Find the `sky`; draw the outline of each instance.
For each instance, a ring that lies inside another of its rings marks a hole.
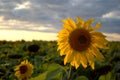
[[[70,17],[75,20],[76,17],[79,16],[85,20],[87,20],[93,18],[95,19],[95,23],[100,22],[102,23],[102,27],[97,31],[100,31],[107,36],[107,39],[111,41],[120,41],[120,0],[0,0],[0,40],[10,40],[14,41],[19,40],[25,40],[29,41],[34,40],[49,40],[47,41],[53,40],[57,40],[57,36],[59,31],[63,28],[61,20],[65,19],[69,17]]]

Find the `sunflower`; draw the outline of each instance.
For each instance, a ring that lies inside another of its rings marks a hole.
[[[21,62],[21,64],[15,67],[17,68],[13,69],[16,71],[15,73],[15,77],[16,75],[19,80],[28,80],[33,72],[33,65],[28,62],[28,60],[24,60],[26,61]]]
[[[64,29],[60,31],[58,35],[57,46],[58,44],[58,50],[60,50],[60,54],[61,56],[65,55],[64,61],[64,65],[66,65],[66,63],[69,63],[77,69],[80,65],[81,63],[84,68],[86,68],[89,64],[93,70],[94,68],[94,61],[95,57],[99,60],[104,60],[104,56],[99,52],[100,47],[102,49],[104,49],[108,47],[106,46],[108,42],[105,38],[107,36],[105,36],[100,32],[95,32],[95,30],[99,28],[101,25],[101,23],[99,22],[94,26],[96,27],[92,27],[91,25],[94,21],[94,18],[93,18],[89,20],[85,21],[79,17],[77,17],[76,20],[76,22],[70,18],[63,20],[62,20]]]

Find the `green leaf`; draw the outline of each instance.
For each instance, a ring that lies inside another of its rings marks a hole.
[[[47,72],[45,72],[41,74],[36,77],[29,79],[32,80],[46,80],[46,78]]]
[[[108,74],[100,76],[99,79],[100,80],[114,80],[116,79],[112,77],[114,77],[112,74],[112,72],[109,72]]]
[[[75,79],[76,80],[87,80],[89,79],[85,76],[80,76]]]
[[[56,79],[57,80],[61,80],[61,76],[62,72],[61,73],[62,69],[58,68],[59,69],[56,69],[52,71],[48,72],[47,77],[46,75],[46,80]]]
[[[56,80],[54,79],[59,80],[60,80],[62,72],[64,69],[61,65],[54,63],[48,65],[48,70],[47,68],[48,73],[46,77],[46,80],[54,80],[52,79]]]
[[[51,64],[46,64],[43,66],[47,68],[44,69],[47,71],[43,73],[34,78],[30,79],[33,80],[61,80],[61,76],[62,72],[64,69],[58,64],[53,63]]]

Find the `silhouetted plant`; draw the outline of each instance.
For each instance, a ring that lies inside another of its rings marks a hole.
[[[94,80],[98,80],[98,78],[102,75],[104,75],[111,71],[112,71],[112,66],[110,65],[106,65],[104,66],[99,67],[101,68],[97,68],[90,73],[92,74],[90,74],[92,78],[91,80],[93,79]]]
[[[38,51],[40,48],[38,45],[34,44],[29,46],[28,47],[28,51],[31,52],[38,52]]]

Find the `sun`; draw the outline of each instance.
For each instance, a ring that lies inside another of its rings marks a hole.
[[[20,80],[29,80],[29,77],[30,79],[32,72],[33,74],[33,65],[32,64],[27,61],[29,60],[24,60],[26,61],[21,62],[21,64],[15,67],[17,68],[13,69],[16,71],[15,74],[16,77]]]
[[[63,23],[63,28],[64,26],[63,30],[60,31],[58,35],[57,46],[58,44],[58,50],[60,50],[60,56],[65,55],[64,62],[64,64],[69,63],[77,69],[80,65],[81,63],[84,68],[86,68],[89,64],[94,70],[94,59],[95,57],[100,60],[103,60],[104,58],[104,57],[99,51],[100,48],[105,49],[108,47],[106,46],[108,42],[108,40],[104,39],[107,37],[105,36],[100,32],[95,32],[95,30],[97,30],[101,25],[101,23],[99,22],[94,26],[96,27],[92,27],[91,25],[94,21],[94,18],[93,18],[89,20],[85,21],[79,17],[77,17],[76,20],[76,22],[70,18],[63,20],[62,19]]]

